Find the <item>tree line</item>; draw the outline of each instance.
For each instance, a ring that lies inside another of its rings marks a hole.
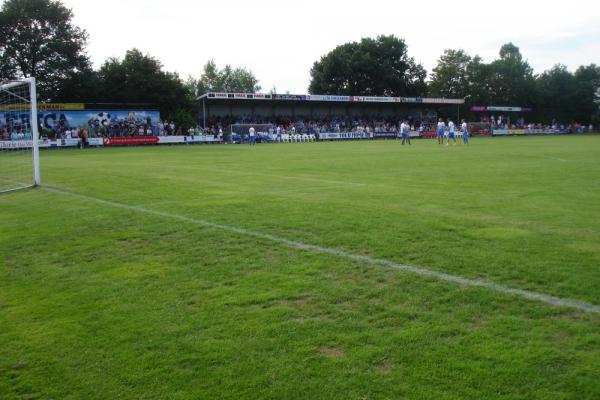
[[[489,63],[484,63],[480,56],[471,56],[463,50],[445,50],[432,72],[427,92],[433,96],[467,98],[469,104],[531,107],[533,109],[531,118],[541,122],[550,122],[554,120],[566,123],[576,122],[585,123],[593,122],[597,123],[600,119],[599,109],[600,91],[600,66],[593,64],[581,66],[573,73],[568,70],[566,66],[559,64],[535,76],[531,67],[514,44],[509,43],[502,46],[499,52],[499,58]]]
[[[221,91],[250,92],[261,89],[256,78],[250,71],[243,68],[233,68],[229,64],[220,70],[212,60],[207,63],[200,78],[183,80],[177,73],[166,71],[159,60],[134,48],[126,52],[122,59],[112,57],[104,61],[99,69],[94,69],[86,51],[88,33],[73,23],[73,12],[57,0],[6,0],[0,10],[0,81],[12,80],[31,76],[36,77],[39,101],[46,102],[125,103],[146,104],[160,109],[163,118],[173,121],[184,129],[195,124],[195,97],[207,91]]]
[[[537,76],[513,43],[503,45],[496,60],[486,64],[479,55],[472,56],[460,49],[446,49],[429,76],[424,67],[409,56],[406,42],[393,35],[382,35],[375,38],[365,38],[360,41],[342,44],[315,62],[310,72],[309,92],[317,94],[466,98],[466,108],[471,104],[531,107],[536,121],[599,122],[600,68],[594,64],[579,67],[574,73],[559,64]],[[229,92],[258,92],[261,88],[255,75],[246,68],[227,65],[220,69],[212,59],[205,64],[199,78],[182,79],[177,73],[166,71],[159,60],[136,49],[128,50],[123,58],[109,58],[95,70],[86,52],[88,33],[73,23],[73,13],[58,0],[6,0],[0,10],[0,81],[35,76],[38,82],[39,101],[52,102],[123,103],[147,104],[160,108],[163,118],[172,120],[184,128],[195,124],[195,98],[208,91]]]
[[[558,64],[541,74],[535,75],[532,68],[522,55],[518,47],[511,43],[503,45],[496,60],[486,64],[479,55],[472,56],[460,49],[448,49],[440,56],[427,81],[427,72],[408,55],[408,47],[404,41],[392,35],[364,39],[339,46],[315,62],[311,70],[311,82],[309,88],[310,93],[329,94],[386,96],[423,96],[466,99],[465,111],[472,105],[520,106],[534,109],[530,117],[540,122],[550,122],[554,119],[563,122],[598,123],[600,119],[599,107],[600,101],[600,66],[593,64],[581,66],[572,74],[564,65]]]

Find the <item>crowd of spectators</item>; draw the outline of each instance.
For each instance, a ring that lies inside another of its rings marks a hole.
[[[207,118],[207,133],[217,134],[233,124],[270,124],[279,128],[284,132],[293,132],[303,134],[315,134],[329,132],[337,133],[354,132],[362,130],[369,132],[397,132],[402,118],[371,117],[327,116],[319,118],[301,117],[278,117],[272,118],[256,115],[252,116],[218,117],[214,116]],[[496,116],[482,116],[479,122],[487,124],[493,129],[520,129],[554,131],[565,131],[575,133],[593,132],[593,125],[586,125],[575,122],[568,124],[560,123],[555,121],[550,124],[527,122],[522,116],[511,122],[509,117],[502,115]],[[437,117],[415,122],[410,116],[403,119],[408,119],[411,131],[436,131]]]
[[[40,135],[42,139],[64,139],[79,138],[84,136],[92,138],[99,137],[117,137],[147,135],[154,136],[183,135],[181,128],[176,126],[175,122],[161,121],[153,122],[149,118],[145,121],[135,120],[102,121],[98,119],[90,119],[87,125],[72,127],[64,120],[60,120],[53,124],[39,127]],[[31,135],[29,127],[17,125],[0,125],[0,140],[24,140],[31,139]],[[198,127],[188,131],[184,134],[201,134],[202,130]]]
[[[342,133],[382,133],[397,132],[399,127],[399,119],[380,116],[325,116],[317,118],[299,116],[295,117],[266,117],[259,115],[250,115],[219,117],[214,115],[206,119],[207,125],[205,130],[198,126],[192,127],[184,131],[172,121],[153,121],[149,118],[143,119],[121,119],[117,120],[103,119],[101,114],[97,117],[89,120],[86,126],[70,127],[65,119],[59,120],[51,126],[40,127],[40,136],[45,139],[65,139],[85,137],[93,138],[98,137],[153,136],[188,135],[201,135],[206,134],[221,137],[226,128],[233,124],[269,124],[282,133],[299,134]],[[578,123],[562,124],[555,122],[548,124],[525,122],[524,118],[518,118],[513,122],[506,116],[483,115],[480,122],[488,125],[493,129],[526,129],[532,132],[536,130],[559,131],[578,133],[590,132],[594,129],[592,125],[586,126]],[[31,134],[26,127],[17,125],[0,125],[0,140],[31,140]],[[411,131],[435,131],[436,119],[416,121],[409,116],[405,118],[409,123]]]
[[[313,118],[300,116],[294,117],[265,117],[258,115],[252,116],[221,117],[213,116],[207,118],[207,124],[206,133],[211,134],[218,134],[224,130],[229,126],[235,124],[269,124],[280,129],[282,133],[315,134],[330,132],[335,133],[360,132],[396,132],[398,128],[399,123],[397,119],[386,118],[381,116],[377,117],[326,116],[318,118]],[[421,124],[421,121],[414,121],[410,118],[408,118],[413,129],[418,130]]]
[[[493,129],[525,129],[531,132],[537,130],[552,131],[556,132],[563,131],[574,133],[581,133],[592,132],[594,128],[592,124],[586,125],[575,122],[568,124],[561,123],[553,120],[552,123],[530,122],[526,122],[523,117],[519,117],[515,121],[511,121],[509,117],[502,115],[492,116],[483,115],[480,120],[480,122],[490,124]]]
[[[315,134],[328,132],[337,133],[358,132],[362,131],[375,133],[398,132],[400,118],[373,117],[327,116],[318,118],[302,117],[279,117],[271,118],[258,115],[250,116],[245,115],[232,117],[218,117],[214,116],[207,118],[207,133],[217,135],[233,124],[270,124],[281,129],[282,133]],[[497,117],[491,116],[481,116],[481,122],[490,125],[492,129],[521,129],[555,131],[566,131],[574,133],[592,132],[593,125],[586,126],[578,123],[566,124],[555,122],[547,124],[527,122],[521,117],[512,122],[505,116],[501,115]],[[434,131],[437,123],[437,118],[430,118],[420,121],[415,121],[410,116],[405,118],[409,123],[411,131]]]
[[[5,127],[2,130],[0,136],[0,140],[8,141],[27,140],[32,140],[32,135],[30,131],[21,129],[9,129]]]
[[[90,137],[116,137],[139,136],[156,136],[183,135],[181,128],[176,126],[173,121],[153,121],[149,118],[143,120],[137,119],[103,120],[97,118],[89,120],[87,126],[71,127],[64,123],[58,123],[53,126],[47,126],[42,129],[42,136],[50,139],[79,138],[85,130]]]

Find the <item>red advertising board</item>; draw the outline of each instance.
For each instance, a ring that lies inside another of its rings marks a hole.
[[[128,137],[120,137],[104,138],[103,142],[104,146],[117,146],[140,145],[153,145],[158,143],[159,138],[155,136],[130,136]]]
[[[432,138],[436,137],[436,132],[434,131],[424,131],[420,133],[420,137],[425,138]]]

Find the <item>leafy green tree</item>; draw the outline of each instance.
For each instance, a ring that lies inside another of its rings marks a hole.
[[[382,35],[375,38],[364,38],[359,42],[352,42],[338,46],[319,60],[315,62],[310,72],[311,80],[309,87],[309,93],[353,95],[391,96],[423,96],[426,91],[425,79],[427,74],[424,68],[415,62],[413,58],[408,56],[406,42],[392,35],[388,36]]]
[[[71,11],[58,1],[50,0],[7,0],[2,5],[0,12],[0,79],[6,80],[32,76],[37,78],[39,97],[43,100],[51,100],[64,95],[65,83],[74,78],[82,71],[91,71],[89,60],[85,53],[87,32],[74,25],[72,21],[73,15]]]
[[[439,59],[436,66],[433,70],[431,76],[428,89],[429,94],[435,97],[458,98],[463,98],[468,95],[470,90],[469,69],[472,59],[464,50],[453,50],[447,49]]]
[[[532,69],[526,60],[523,60],[522,56],[518,47],[511,43],[507,43],[500,48],[500,58],[489,64],[489,82],[490,98],[498,104],[514,106],[526,106],[531,104],[535,87],[535,82]]]
[[[100,95],[100,82],[98,72],[91,69],[91,68],[87,68],[81,71],[75,71],[69,74],[66,79],[62,82],[60,89],[52,96],[51,100],[55,102],[62,102],[66,103],[71,102],[95,102]]]
[[[173,120],[184,129],[189,127],[194,119],[194,98],[192,94],[176,73],[167,72],[163,71],[160,61],[135,49],[127,51],[123,60],[109,58],[99,70],[100,92],[98,100],[104,102],[135,103],[150,103],[160,108],[163,118]]]
[[[575,108],[576,91],[575,78],[573,74],[567,70],[566,66],[558,64],[551,69],[544,72],[537,77],[536,82],[536,96],[534,108],[534,114],[538,119],[546,122],[550,122],[554,119],[564,122],[571,122],[574,116]]]
[[[259,92],[262,88],[258,84],[258,80],[251,71],[245,68],[239,67],[234,68],[230,65],[226,65],[223,69],[219,69],[213,59],[209,61],[205,64],[201,77],[193,85],[195,94],[198,96],[208,92],[228,92],[251,93]]]
[[[490,80],[491,70],[489,64],[484,63],[480,56],[476,55],[471,60],[467,66],[466,70],[468,87],[468,102],[472,104],[488,105],[496,102],[491,97],[492,92],[491,87],[491,78]]]
[[[589,66],[580,66],[576,71],[574,75],[576,88],[574,102],[575,104],[574,117],[576,121],[588,123],[592,122],[596,124],[600,122],[600,66],[591,63]]]
[[[198,97],[200,94],[198,91],[198,82],[192,75],[188,76],[184,82],[184,85],[186,89],[189,93],[194,99]]]

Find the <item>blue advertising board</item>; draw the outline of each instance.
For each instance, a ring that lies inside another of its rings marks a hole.
[[[157,124],[160,118],[160,112],[155,110],[138,110],[134,111],[124,110],[89,110],[53,111],[40,111],[38,114],[38,120],[41,127],[46,128],[56,129],[63,126],[67,129],[72,128],[84,129],[85,128],[103,126],[107,127],[118,124],[153,125]],[[7,126],[28,126],[30,117],[28,112],[10,111],[0,112],[0,128]]]

